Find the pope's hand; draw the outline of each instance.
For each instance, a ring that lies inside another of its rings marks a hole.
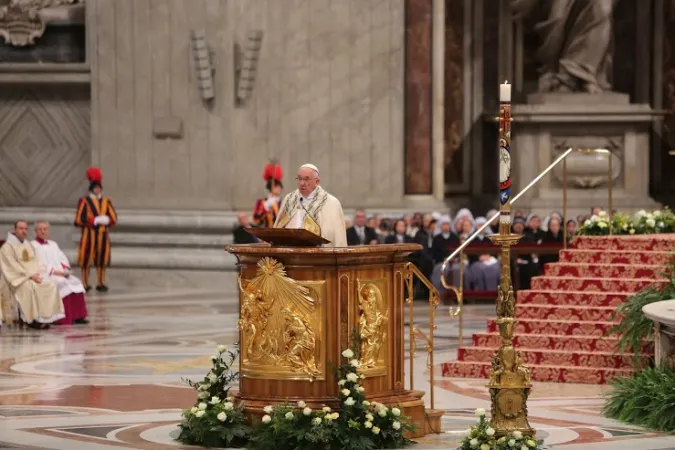
[[[38,283],[38,284],[42,282],[42,278],[41,278],[40,274],[36,273],[31,276],[31,278],[34,282]]]

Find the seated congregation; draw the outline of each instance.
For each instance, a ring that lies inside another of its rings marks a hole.
[[[53,325],[88,324],[85,296],[85,288],[80,280],[72,275],[69,261],[56,242],[49,240],[49,223],[42,221],[35,223],[35,240],[28,240],[29,228],[28,222],[20,220],[16,222],[12,231],[7,235],[7,239],[0,249],[0,324],[10,325],[17,324],[37,329],[46,329]]]

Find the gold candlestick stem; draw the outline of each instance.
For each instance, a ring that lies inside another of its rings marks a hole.
[[[516,323],[516,304],[511,275],[511,246],[520,241],[521,235],[511,234],[511,202],[510,196],[512,183],[511,172],[511,104],[506,102],[501,104],[499,121],[500,181],[500,212],[499,233],[488,236],[493,243],[500,246],[501,271],[496,310],[501,342],[500,347],[493,359],[488,386],[491,398],[491,425],[495,430],[497,436],[504,436],[511,432],[518,430],[525,435],[534,436],[535,431],[530,427],[527,416],[527,401],[532,387],[530,372],[524,363],[519,353],[513,346],[513,334]]]

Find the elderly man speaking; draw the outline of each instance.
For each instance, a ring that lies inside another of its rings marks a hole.
[[[320,186],[320,176],[318,168],[312,164],[304,164],[299,168],[296,180],[299,188],[284,197],[280,208],[280,212],[274,226],[278,228],[303,228],[323,237],[331,242],[328,246],[341,247],[347,246],[344,214],[340,202],[333,196],[328,193]]]

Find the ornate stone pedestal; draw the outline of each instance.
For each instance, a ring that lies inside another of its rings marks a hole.
[[[649,304],[643,307],[642,310],[646,317],[654,321],[655,328],[654,333],[655,355],[655,363],[657,366],[664,365],[668,365],[675,368],[675,300],[668,300]]]
[[[515,167],[516,193],[521,190],[567,148],[605,148],[613,153],[613,208],[621,211],[657,207],[656,203],[649,197],[649,132],[654,116],[651,108],[645,104],[631,104],[627,95],[616,93],[593,94],[577,93],[549,93],[529,95],[527,104],[514,106],[512,114],[516,117],[513,144],[520,154]],[[567,159],[567,178],[569,215],[587,213],[592,206],[607,207],[607,189],[608,167],[606,156],[595,154],[572,154]],[[549,176],[544,178],[519,200],[515,207],[545,214],[562,208],[562,163]]]

